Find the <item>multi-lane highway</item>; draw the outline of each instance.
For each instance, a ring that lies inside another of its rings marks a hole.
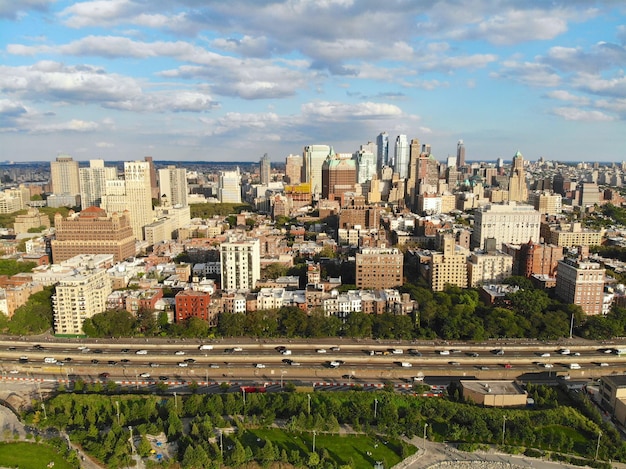
[[[55,339],[37,343],[23,340],[0,340],[0,368],[3,376],[40,375],[66,377],[105,377],[125,379],[148,379],[171,378],[203,381],[233,379],[324,381],[332,380],[378,381],[420,378],[424,376],[474,376],[487,379],[510,378],[534,374],[570,375],[574,378],[593,378],[626,370],[626,356],[615,353],[626,344],[577,343],[570,345],[536,343],[504,344],[497,343],[453,344],[417,343],[391,344],[342,340],[332,343],[315,343],[303,341],[267,342],[254,340],[234,342],[218,341],[176,341],[140,342],[135,340],[104,341],[66,340]]]

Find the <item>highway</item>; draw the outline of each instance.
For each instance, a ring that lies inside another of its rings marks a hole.
[[[173,380],[210,382],[227,380],[328,382],[341,381],[357,382],[411,381],[416,377],[441,376],[476,377],[480,379],[513,379],[522,376],[546,376],[568,375],[573,379],[592,379],[603,375],[626,372],[626,357],[614,353],[617,349],[626,348],[626,344],[613,343],[609,345],[578,341],[555,344],[524,342],[512,344],[497,342],[447,344],[443,342],[407,343],[345,340],[323,341],[211,341],[186,340],[182,341],[121,339],[117,340],[49,339],[39,342],[16,339],[0,341],[0,368],[3,377],[42,376],[63,379],[95,379],[99,377],[121,380]]]

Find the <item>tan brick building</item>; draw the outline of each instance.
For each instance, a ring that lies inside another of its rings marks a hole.
[[[360,289],[380,289],[393,288],[402,285],[403,281],[403,254],[394,248],[362,248],[360,252],[356,254],[356,286]]]

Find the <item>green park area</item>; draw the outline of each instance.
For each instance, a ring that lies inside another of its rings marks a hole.
[[[55,469],[74,469],[78,466],[69,463],[64,456],[59,453],[55,448],[46,444],[23,442],[14,442],[10,443],[0,443],[0,467],[16,467],[20,469],[39,469],[47,467],[52,467]]]

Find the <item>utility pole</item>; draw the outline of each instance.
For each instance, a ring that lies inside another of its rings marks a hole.
[[[505,414],[503,417],[503,426],[502,441],[502,445],[504,445],[505,441],[506,423],[506,421],[507,419]]]
[[[425,423],[424,426],[423,438],[423,442],[424,448],[423,446],[424,452],[426,449],[426,436],[427,438],[426,432],[428,425],[428,423]]]
[[[307,394],[308,400],[308,415],[310,415],[311,411],[311,398],[310,394]]]
[[[313,437],[312,452],[315,452],[316,433],[315,429],[314,431],[313,429]]]
[[[374,399],[375,406],[374,407],[374,419],[376,419],[377,415],[377,410],[378,400],[376,399]]]
[[[570,331],[569,338],[572,339],[573,337],[573,333],[574,317],[574,313],[572,313],[571,316]]]
[[[176,412],[178,410],[177,403],[177,393],[175,392],[173,392],[173,394],[175,402],[175,408]]]
[[[117,417],[118,425],[120,425],[120,416],[119,401],[114,402],[116,403],[117,411]]]
[[[602,435],[602,434],[601,430],[598,435],[597,445],[596,449],[595,458],[596,461],[598,458],[600,442],[600,439]]]

